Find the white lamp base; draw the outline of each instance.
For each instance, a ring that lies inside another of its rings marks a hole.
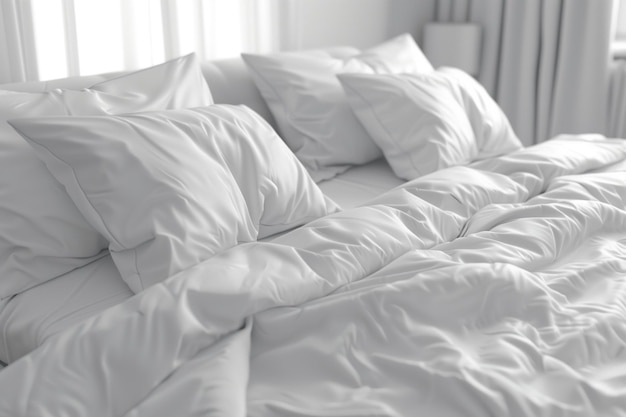
[[[428,23],[424,26],[423,33],[423,48],[424,52],[434,67],[445,66],[455,67],[461,69],[474,76],[478,75],[480,67],[481,47],[481,39],[482,35],[480,25],[469,23]]]

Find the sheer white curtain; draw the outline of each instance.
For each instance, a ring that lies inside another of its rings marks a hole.
[[[505,111],[519,136],[526,145],[547,139],[559,133],[580,133],[593,132],[606,133],[606,115],[609,85],[610,48],[612,39],[612,19],[614,0],[439,0],[437,19],[441,21],[470,21],[478,23],[483,27],[483,51],[479,79]]]
[[[0,0],[0,83],[64,77],[139,68],[151,65],[194,51],[202,59],[229,57],[244,51],[259,52],[279,49],[286,35],[278,30],[276,22],[280,21],[281,15],[291,2],[283,0]]]

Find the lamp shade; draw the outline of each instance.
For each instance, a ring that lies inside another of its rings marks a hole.
[[[480,68],[481,46],[481,28],[479,25],[470,23],[429,23],[424,26],[423,33],[423,46],[424,52],[434,67],[445,66],[455,67],[461,69],[474,76],[478,75]]]

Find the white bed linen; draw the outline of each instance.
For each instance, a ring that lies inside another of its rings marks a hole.
[[[95,409],[103,416],[197,416],[201,415],[258,416],[482,416],[615,416],[626,411],[626,352],[623,347],[626,336],[626,196],[624,172],[579,175],[609,166],[626,157],[624,142],[565,137],[467,168],[455,167],[409,182],[368,205],[321,218],[274,241],[237,246],[183,272],[92,319],[69,329],[0,373],[0,415],[87,415]]]
[[[9,363],[31,351],[52,335],[132,296],[132,292],[122,279],[110,256],[108,255],[83,267],[72,271],[62,276],[39,285],[19,294],[8,300],[0,312],[0,360]]]
[[[405,182],[394,174],[391,168],[384,158],[380,158],[370,163],[353,167],[341,174],[329,180],[318,183],[319,188],[323,191],[325,195],[333,200],[343,209],[347,209],[359,206],[387,191]]]
[[[132,296],[132,292],[122,280],[110,257],[106,257],[20,294],[0,304],[0,361],[10,363],[33,350],[49,337],[63,329],[97,313]],[[332,179],[318,184],[326,196],[337,202],[343,209],[354,208],[404,182],[395,176],[383,158],[365,165],[354,167]],[[271,241],[279,235],[264,240]]]
[[[216,104],[204,107],[104,116],[40,117],[8,121],[30,144],[51,173],[59,182],[91,226],[107,239],[113,260],[131,289],[137,293],[149,286],[236,244],[253,241],[288,230],[338,210],[334,202],[326,198],[297,159],[267,122],[247,106]]]

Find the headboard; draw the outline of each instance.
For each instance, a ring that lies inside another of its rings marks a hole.
[[[234,104],[245,104],[254,110],[267,120],[275,128],[274,118],[257,88],[243,60],[239,57],[234,58],[205,61],[201,63],[202,70],[209,86],[215,103]],[[0,90],[6,90],[26,92],[38,92],[49,91],[57,88],[66,89],[79,89],[89,87],[99,82],[118,76],[124,72],[117,72],[87,76],[77,76],[48,81],[37,81],[20,83],[0,84]],[[354,53],[354,48],[348,47],[333,47],[324,50],[334,57],[341,58]]]

